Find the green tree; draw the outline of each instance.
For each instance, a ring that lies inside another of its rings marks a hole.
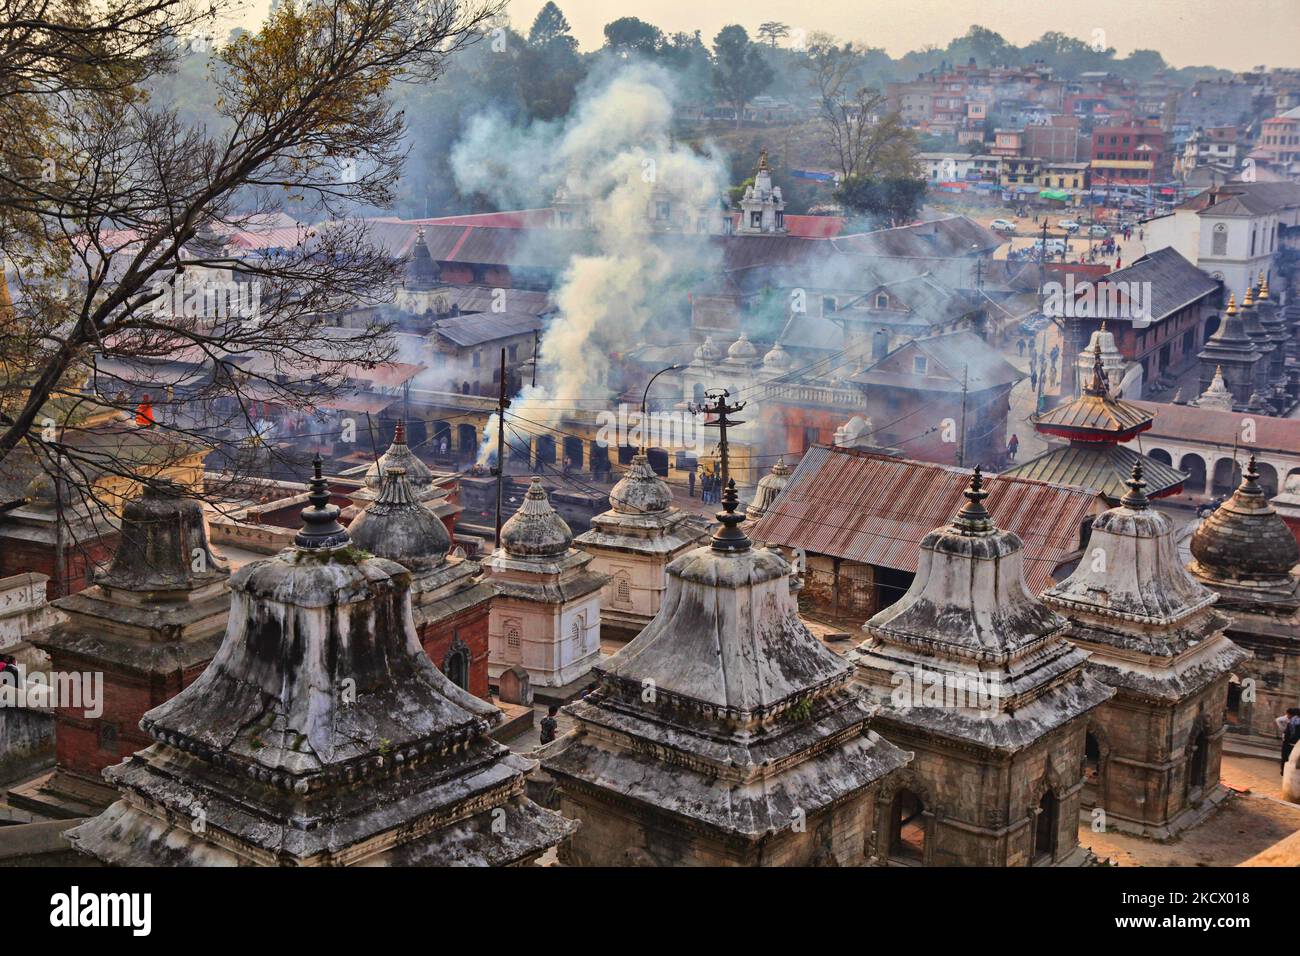
[[[655,54],[663,41],[663,35],[660,29],[638,18],[629,16],[615,20],[605,26],[604,31],[607,47],[618,52],[638,53],[647,56]]]
[[[738,25],[727,25],[714,38],[714,63],[713,78],[716,91],[723,100],[735,108],[737,129],[741,126],[745,106],[772,82],[773,71],[764,58],[758,45],[752,42],[744,28]]]
[[[757,32],[758,36],[768,41],[770,46],[775,48],[778,39],[783,39],[789,35],[790,29],[788,25],[777,21],[767,21],[760,25]]]
[[[534,19],[528,38],[529,46],[542,47],[557,44],[576,51],[577,39],[572,36],[569,22],[555,2],[548,0]]]
[[[873,178],[861,176],[853,176],[841,182],[834,195],[836,200],[850,212],[865,216],[877,224],[890,227],[906,224],[915,219],[923,203],[926,187],[925,181],[915,177],[895,177]]]
[[[584,71],[568,21],[554,2],[548,2],[537,15],[530,31],[527,48],[520,57],[518,65],[520,89],[530,117],[549,121],[567,115],[574,99],[577,86],[584,76]]]

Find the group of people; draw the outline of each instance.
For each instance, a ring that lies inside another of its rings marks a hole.
[[[706,504],[720,502],[720,495],[722,490],[720,477],[709,471],[704,471],[701,480],[701,501]]]

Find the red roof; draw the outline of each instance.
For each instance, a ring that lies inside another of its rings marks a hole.
[[[1238,446],[1244,454],[1253,451],[1278,451],[1293,455],[1300,452],[1300,420],[1280,418],[1259,414],[1250,414],[1184,405],[1135,401],[1131,403],[1154,415],[1154,424],[1144,437],[1144,442],[1153,442],[1162,437],[1192,443],[1219,445],[1227,450]],[[1254,422],[1254,442],[1247,444],[1242,442],[1243,420],[1248,417]]]
[[[971,472],[958,468],[821,445],[810,448],[791,476],[787,486],[762,518],[746,529],[752,539],[859,562],[914,573],[918,565],[920,541],[932,530],[949,524],[962,506]],[[985,484],[990,496],[985,504],[999,527],[1017,533],[1024,542],[1024,573],[1030,591],[1037,594],[1053,582],[1053,572],[1079,552],[1082,522],[1107,507],[1097,494],[1082,489],[1019,478],[992,475]]]

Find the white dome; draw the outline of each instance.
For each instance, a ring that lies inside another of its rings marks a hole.
[[[735,361],[754,360],[758,354],[756,347],[749,340],[746,333],[742,332],[740,336],[728,349],[728,359]]]
[[[772,369],[786,369],[790,367],[792,361],[789,353],[785,351],[781,343],[777,341],[769,352],[764,356],[763,361],[764,367]]]

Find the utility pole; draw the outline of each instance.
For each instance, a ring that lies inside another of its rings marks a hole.
[[[742,421],[727,419],[728,414],[737,413],[745,407],[746,402],[739,402],[730,406],[726,400],[730,393],[725,389],[711,389],[707,394],[709,400],[699,405],[693,403],[689,406],[692,413],[697,414],[716,415],[715,420],[706,422],[704,427],[714,427],[719,429],[719,446],[721,487],[725,490],[730,482],[727,429],[744,423]]]
[[[500,388],[497,412],[498,419],[497,438],[497,468],[495,530],[495,548],[500,549],[501,545],[503,488],[505,459],[504,422],[505,411],[509,404],[507,396],[506,371],[506,348],[502,347],[500,353]]]
[[[537,384],[537,368],[539,355],[540,333],[540,329],[534,329],[534,349],[532,357],[532,376],[531,383],[534,388]]]
[[[968,384],[968,365],[964,365],[961,405],[960,428],[959,446],[957,456],[957,467],[964,467],[965,453],[966,419]]]

